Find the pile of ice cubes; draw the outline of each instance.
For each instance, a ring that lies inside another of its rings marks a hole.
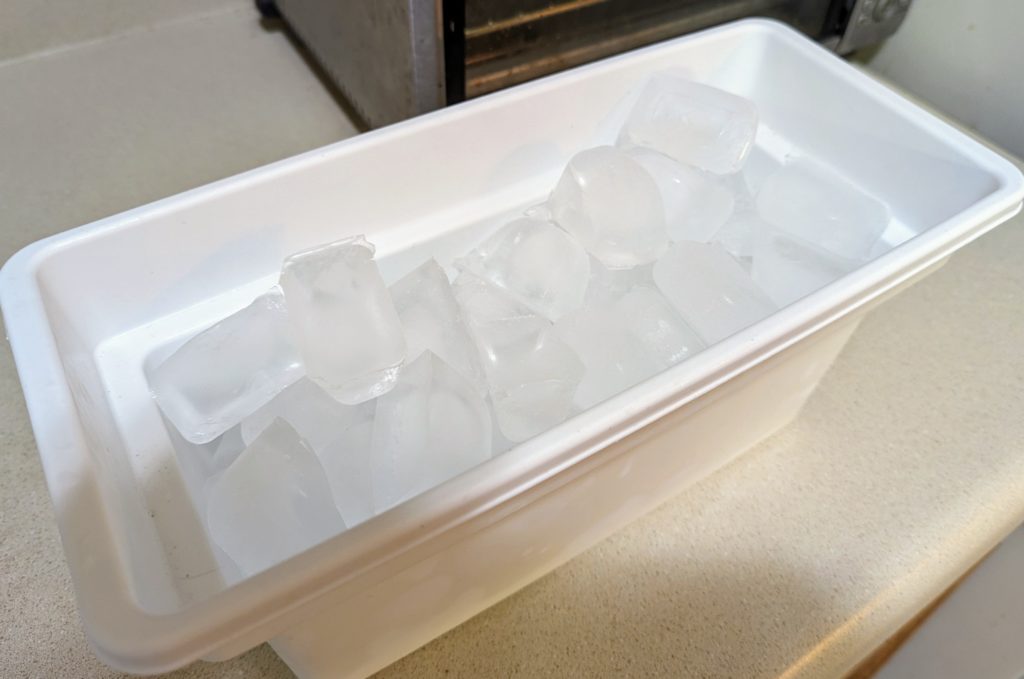
[[[432,258],[389,286],[378,271],[374,246],[361,237],[349,238],[290,255],[283,263],[278,286],[188,341],[150,374],[151,386],[165,417],[191,443],[213,445],[215,474],[206,482],[205,517],[212,540],[246,574],[257,572],[453,477],[676,364],[850,271],[868,259],[889,220],[888,209],[828,168],[806,158],[790,159],[753,193],[743,174],[758,129],[757,112],[751,101],[702,84],[660,74],[642,92],[614,145],[589,148],[572,157],[546,202],[506,224],[454,262],[453,278]]]

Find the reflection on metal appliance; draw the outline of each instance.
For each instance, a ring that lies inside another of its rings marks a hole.
[[[287,0],[257,0],[262,11],[278,13],[303,43],[308,47],[366,122],[376,127],[616,53],[744,17],[761,16],[782,20],[843,54],[879,42],[896,30],[909,8],[909,0]]]

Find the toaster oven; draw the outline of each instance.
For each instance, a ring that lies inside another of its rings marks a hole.
[[[298,39],[303,42],[368,126],[376,127],[627,50],[744,17],[759,16],[781,20],[842,54],[879,42],[897,29],[909,8],[910,0],[373,0],[257,0],[264,15],[280,16]]]

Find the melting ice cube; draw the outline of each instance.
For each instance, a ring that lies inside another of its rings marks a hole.
[[[259,297],[248,306],[196,335],[152,371],[149,376],[151,388],[163,412],[188,442],[208,443],[238,423],[250,413],[263,405],[303,374],[302,362],[289,334],[288,314],[281,293],[275,290]]]
[[[393,387],[400,366],[405,357],[406,345],[400,320],[374,261],[374,247],[360,235],[294,254],[286,259],[282,268],[281,283],[288,305],[291,324],[306,367],[306,375],[342,403],[356,404],[378,396]]]
[[[788,164],[765,180],[757,197],[757,208],[762,218],[784,234],[826,254],[856,263],[866,259],[888,224],[890,217],[887,206],[869,195],[827,167],[809,159],[801,159]]]
[[[504,226],[460,261],[457,265],[494,284],[537,313],[551,320],[555,320],[582,303],[590,272],[590,262],[586,251],[573,237],[550,222],[531,218],[519,218]]]
[[[811,293],[842,276],[856,267],[855,263],[833,257],[809,247],[772,229],[768,229],[756,238],[751,275],[755,283],[760,287],[780,306],[785,306]]]
[[[586,408],[604,400],[688,357],[703,348],[704,343],[685,323],[659,292],[651,287],[635,286],[614,301],[593,304],[566,316],[556,324],[556,331],[583,360],[587,370],[577,390],[575,401],[579,407]]]
[[[591,275],[585,298],[586,306],[609,304],[617,300],[634,287],[639,286],[653,286],[653,280],[652,274],[653,264],[643,265],[627,269],[608,269],[595,259],[591,261]]]
[[[680,163],[667,156],[647,148],[638,147],[630,150],[629,154],[643,166],[657,183],[665,210],[668,233],[672,240],[688,240],[707,242],[729,218],[734,209],[735,198],[728,185],[716,177]]]
[[[262,571],[344,530],[345,526],[333,502],[330,488],[319,460],[291,427],[281,420],[276,420],[225,470],[211,480],[208,490],[206,517],[212,539],[226,553],[245,575]]]
[[[741,169],[753,145],[757,127],[757,110],[752,102],[719,89],[660,73],[651,79],[642,91],[620,134],[620,143],[627,146],[642,146],[652,148],[681,162],[718,174],[734,173]]]
[[[404,330],[408,347],[408,360],[412,361],[425,351],[431,351],[470,381],[482,395],[486,392],[486,384],[480,362],[445,272],[435,260],[431,259],[391,286],[390,291]]]
[[[375,507],[379,512],[437,485],[488,459],[491,454],[492,436],[490,414],[485,401],[469,382],[428,350],[404,368],[395,389],[378,399],[373,434],[372,480]]]
[[[658,258],[665,249],[668,242],[664,208],[658,186],[649,173],[634,159],[620,149],[604,146],[585,150],[573,156],[549,199],[549,207],[555,221],[577,239],[584,248],[610,269],[627,268],[651,262]]]
[[[462,272],[453,283],[453,288],[466,319],[482,360],[491,398],[502,433],[510,440],[518,442],[542,432],[567,418],[572,412],[573,393],[583,374],[583,365],[574,352],[553,334],[550,322],[530,310],[497,287],[467,272]]]
[[[654,266],[654,278],[658,288],[673,305],[687,324],[695,330],[706,343],[712,344],[768,316],[776,309],[776,305],[757,287],[743,268],[719,245],[682,241],[673,245]]]

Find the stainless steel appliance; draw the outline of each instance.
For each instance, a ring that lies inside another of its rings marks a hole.
[[[376,127],[616,53],[744,17],[765,15],[785,22],[843,54],[879,42],[897,29],[908,9],[911,0],[257,0],[262,12],[281,16],[295,34],[308,47],[366,122]]]

